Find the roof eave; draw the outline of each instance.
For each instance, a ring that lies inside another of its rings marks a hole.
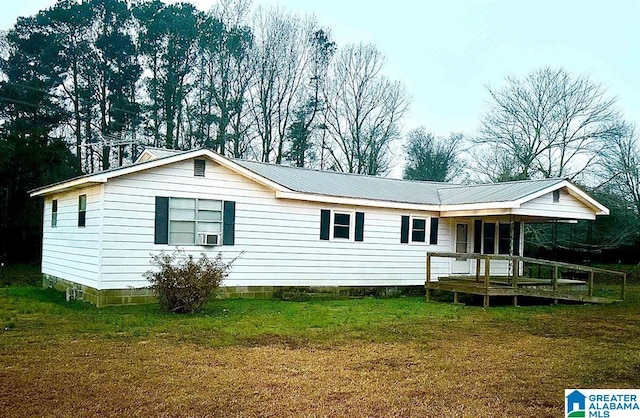
[[[29,192],[31,197],[41,196],[45,196],[49,194],[84,187],[95,184],[106,183],[110,179],[141,171],[190,159],[205,156],[217,163],[274,191],[287,191],[290,190],[281,185],[259,175],[207,149],[200,149],[165,157],[151,160],[121,168],[121,169],[96,174],[70,180],[65,182],[57,183],[33,190]]]
[[[347,197],[289,191],[276,191],[276,198],[312,202],[349,205],[356,206],[412,210],[419,211],[440,212],[440,205],[389,201],[360,198]]]
[[[98,177],[87,177],[73,180],[58,184],[47,186],[29,191],[30,198],[31,197],[45,196],[53,193],[57,193],[91,186],[106,183],[106,178]]]

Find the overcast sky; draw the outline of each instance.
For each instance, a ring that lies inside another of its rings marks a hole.
[[[254,0],[255,4],[280,5],[285,9],[300,14],[314,14],[321,25],[330,28],[338,45],[361,41],[374,43],[387,57],[387,75],[403,82],[412,97],[411,112],[406,123],[407,129],[422,125],[436,134],[445,135],[452,131],[472,134],[477,127],[487,99],[486,85],[499,88],[506,75],[524,75],[543,66],[562,67],[575,74],[585,74],[606,87],[610,95],[618,97],[618,104],[628,120],[640,124],[640,0],[406,0],[378,2],[369,0]],[[7,29],[13,25],[17,17],[31,15],[54,4],[54,0],[4,0],[0,17],[0,28]],[[207,10],[216,2],[212,0],[192,0],[200,9]]]

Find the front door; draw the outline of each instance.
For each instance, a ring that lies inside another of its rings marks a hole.
[[[455,222],[454,251],[457,253],[469,253],[469,243],[470,245],[469,234],[470,229],[468,223],[460,222]],[[470,274],[470,259],[455,258],[452,263],[452,274]]]

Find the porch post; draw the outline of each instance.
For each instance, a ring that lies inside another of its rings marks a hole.
[[[490,272],[490,256],[486,255],[485,256],[484,282],[485,287],[484,292],[483,308],[488,308],[489,306],[489,294]]]
[[[429,284],[430,284],[431,272],[430,274],[431,266],[431,254],[427,252],[426,265],[426,281],[425,285],[426,301],[430,301],[431,294],[431,290]]]
[[[510,217],[510,229],[509,234],[510,232],[509,243],[509,256],[513,258],[514,252],[513,254],[514,248],[514,232],[515,228],[514,223],[514,217],[512,214]],[[513,259],[510,259],[509,262],[510,271],[511,275],[511,279],[509,276],[508,279],[516,280],[515,279],[515,268],[514,264],[515,264]]]

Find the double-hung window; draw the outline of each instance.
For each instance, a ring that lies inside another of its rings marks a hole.
[[[354,241],[359,242],[364,241],[364,228],[365,212],[348,212],[335,210],[329,210],[321,209],[320,226],[320,240],[337,240]]]
[[[425,218],[412,218],[411,229],[411,242],[419,242],[424,243],[426,240],[426,227],[427,223]]]
[[[169,201],[169,244],[176,245],[194,245],[200,243],[199,236],[214,235],[220,235],[222,232],[222,201],[215,200],[180,198],[171,198]]]
[[[349,239],[351,235],[351,214],[349,213],[333,212],[333,239]]]
[[[412,243],[437,244],[438,240],[439,219],[435,217],[425,217],[401,216],[400,243]]]
[[[51,222],[51,226],[52,228],[56,228],[57,227],[58,207],[58,201],[59,200],[56,199],[52,200]]]
[[[86,225],[86,216],[87,198],[86,194],[84,194],[79,196],[78,203],[78,227],[85,227]]]

